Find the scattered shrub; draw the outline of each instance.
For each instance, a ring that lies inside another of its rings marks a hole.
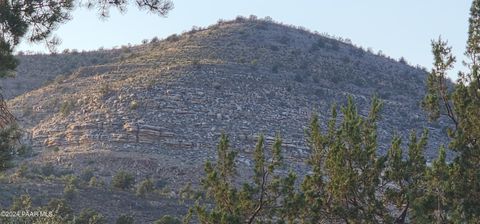
[[[115,188],[117,188],[125,190],[129,189],[134,185],[135,181],[135,179],[133,175],[124,171],[120,171],[113,177],[112,182],[112,186]]]
[[[55,174],[55,169],[52,163],[48,163],[44,165],[41,168],[41,174],[44,176],[50,176]]]
[[[297,83],[298,82],[302,83],[303,82],[303,78],[300,74],[296,74],[294,77],[294,79]]]
[[[119,216],[116,221],[116,224],[133,224],[134,222],[134,218],[132,216],[124,214],[123,214]]]
[[[49,149],[54,152],[56,153],[60,151],[60,148],[57,146],[53,146],[55,147],[50,147]]]
[[[15,149],[18,143],[17,142],[20,137],[20,133],[17,127],[13,126],[10,127],[0,130],[0,172],[12,166],[12,160],[15,153]]]
[[[130,108],[131,110],[135,110],[138,109],[139,105],[140,104],[136,101],[134,100],[130,102]]]
[[[151,179],[147,179],[143,181],[137,186],[136,195],[140,197],[145,197],[146,194],[153,191],[154,187],[154,185]]]
[[[159,38],[157,37],[153,37],[150,42],[151,43],[158,43],[159,42]]]
[[[158,220],[154,222],[156,223],[153,224],[180,224],[181,222],[178,218],[168,215],[166,215],[164,216]]]
[[[276,45],[270,45],[270,49],[273,51],[279,51],[279,47]]]
[[[180,40],[180,36],[177,35],[177,34],[173,34],[169,36],[166,38],[166,41],[172,42],[176,42]]]
[[[74,107],[75,106],[73,101],[64,101],[61,105],[60,109],[60,113],[64,116],[65,116],[69,115],[72,110]]]
[[[28,172],[28,168],[27,164],[23,163],[24,164],[20,165],[17,171],[18,176],[23,177],[25,177],[26,176]]]
[[[108,95],[111,91],[110,87],[108,83],[105,83],[101,85],[100,89],[100,93],[103,97],[104,96]]]
[[[69,200],[73,199],[75,196],[77,192],[77,189],[78,181],[76,177],[72,175],[70,175],[65,178],[66,179],[66,183],[64,189],[64,197]]]
[[[103,182],[99,181],[94,175],[89,181],[88,185],[91,187],[100,187],[104,185]]]
[[[27,194],[25,194],[18,197],[14,197],[13,200],[11,207],[11,210],[16,211],[28,209],[32,207],[32,201],[31,197]]]
[[[80,175],[80,179],[85,182],[89,182],[94,176],[94,175],[93,171],[94,172],[92,168],[87,168],[83,170],[82,171]]]
[[[319,39],[316,43],[312,44],[311,49],[310,47],[310,52],[312,52],[320,50],[321,48],[325,48],[325,42],[321,39]]]
[[[97,212],[90,208],[86,208],[81,211],[78,217],[75,218],[74,224],[103,224],[107,223],[107,221],[104,216],[100,213]]]
[[[292,91],[292,87],[291,86],[287,86],[286,89],[287,92],[291,92]]]
[[[31,145],[22,144],[17,150],[17,155],[20,156],[28,156],[32,154],[32,149]]]
[[[61,199],[51,199],[46,207],[47,211],[53,211],[53,212],[57,218],[58,219],[64,223],[68,223],[68,219],[69,220],[73,219],[73,211],[65,200]]]
[[[280,65],[278,64],[274,64],[272,68],[272,72],[274,73],[278,73],[279,71]]]

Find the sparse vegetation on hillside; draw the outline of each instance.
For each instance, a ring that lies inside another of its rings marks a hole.
[[[307,132],[310,155],[308,162],[310,173],[305,175],[300,188],[295,188],[296,176],[292,174],[283,174],[285,180],[277,179],[272,187],[264,167],[265,161],[276,162],[280,157],[279,150],[275,150],[266,161],[261,147],[264,140],[261,136],[253,157],[254,175],[246,183],[238,184],[234,179],[236,172],[235,161],[236,153],[229,149],[228,139],[222,134],[218,148],[216,165],[207,162],[205,168],[206,178],[201,182],[207,195],[206,201],[213,201],[213,206],[194,206],[191,211],[199,223],[240,223],[273,222],[280,220],[287,223],[358,223],[478,223],[480,219],[480,204],[478,200],[480,193],[480,145],[480,121],[477,116],[480,112],[480,75],[478,74],[480,55],[478,47],[480,43],[480,1],[475,0],[472,4],[466,55],[472,59],[468,63],[470,71],[460,74],[459,81],[450,90],[447,79],[447,71],[452,68],[455,60],[447,43],[440,39],[432,42],[434,58],[434,67],[428,77],[428,91],[422,103],[434,121],[442,115],[450,118],[453,126],[448,127],[448,134],[451,141],[449,146],[456,154],[452,162],[447,162],[445,148],[441,146],[438,157],[431,166],[427,165],[424,154],[427,144],[427,130],[419,137],[412,131],[407,150],[402,150],[400,137],[394,136],[387,155],[378,155],[377,126],[381,105],[378,99],[373,98],[370,113],[365,117],[360,117],[351,97],[345,107],[341,108],[340,124],[338,123],[336,107],[332,111],[332,117],[326,125],[325,134],[320,128],[318,118],[314,116]],[[278,139],[273,145],[279,149]],[[271,195],[277,196],[270,200]]]
[[[315,222],[418,223],[478,223],[478,164],[478,85],[477,64],[471,63],[472,71],[462,77],[467,81],[453,86],[445,78],[445,68],[450,67],[450,49],[441,41],[434,43],[436,66],[428,80],[428,94],[423,104],[440,122],[433,125],[427,124],[418,105],[424,90],[426,71],[409,66],[404,57],[397,61],[354,46],[349,40],[313,33],[303,28],[287,26],[265,19],[239,17],[234,21],[221,21],[207,28],[195,28],[182,34],[175,34],[163,40],[154,38],[140,46],[125,46],[118,50],[83,53],[69,50],[60,55],[20,55],[20,60],[32,60],[53,81],[33,87],[27,83],[18,86],[18,90],[10,102],[25,130],[25,141],[32,145],[33,157],[20,159],[18,170],[3,172],[0,181],[0,207],[46,209],[44,198],[57,198],[48,209],[56,208],[61,214],[53,220],[26,220],[48,223],[116,223],[148,222],[161,217],[156,223],[180,223],[179,216],[185,214],[187,205],[193,207],[185,219],[202,223]],[[6,168],[13,155],[20,151],[9,146],[0,152],[1,168]],[[446,131],[451,138],[455,153],[449,154],[449,149],[437,150],[437,145],[445,144]],[[200,166],[212,157],[215,140],[220,136],[216,160],[208,162],[202,173]],[[324,113],[333,101],[339,101],[341,110],[332,109],[330,118]],[[23,188],[32,193],[32,198],[25,197],[10,201]],[[421,134],[409,131],[424,128],[428,129],[430,142],[427,146],[427,130]],[[468,52],[474,59],[478,54],[474,47],[470,47]],[[32,67],[25,67],[27,77],[33,77]],[[476,46],[478,38],[471,37],[469,45]],[[373,94],[380,98],[373,98],[370,109],[367,105]],[[232,133],[232,139],[221,133]],[[450,123],[456,128],[445,129]],[[51,66],[57,63],[65,66]]]
[[[135,179],[133,175],[125,171],[120,171],[114,176],[113,177],[112,182],[112,186],[115,188],[126,190],[132,188],[135,182]]]
[[[17,126],[10,126],[0,130],[0,173],[11,166],[11,162],[14,156],[18,153],[17,149],[23,149],[21,147],[19,148],[18,141],[21,136],[20,130],[19,130]]]

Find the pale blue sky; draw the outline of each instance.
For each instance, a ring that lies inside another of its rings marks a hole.
[[[297,0],[293,1],[277,0],[239,0],[235,1],[217,0],[174,0],[175,7],[166,18],[159,17],[131,7],[125,15],[121,15],[114,9],[107,21],[99,20],[95,11],[83,9],[77,9],[73,14],[74,19],[63,25],[54,33],[62,39],[60,50],[66,48],[84,50],[97,49],[101,47],[109,48],[127,44],[138,44],[143,39],[150,39],[155,36],[162,37],[188,30],[193,26],[207,26],[215,23],[220,19],[233,19],[238,15],[248,16],[255,15],[261,18],[269,16],[275,20],[288,24],[305,27],[313,31],[326,32],[333,35],[351,39],[353,43],[365,47],[370,47],[375,51],[382,50],[385,54],[395,58],[404,57],[412,64],[419,64],[430,69],[432,62],[432,57],[430,47],[430,41],[440,35],[454,47],[454,52],[461,60],[464,51],[467,34],[470,0]],[[33,45],[24,43],[17,49],[21,50],[46,51],[43,46]],[[458,68],[461,63],[457,62]]]

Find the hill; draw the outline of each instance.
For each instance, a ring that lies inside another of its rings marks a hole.
[[[83,169],[91,169],[96,177],[108,183],[117,171],[126,170],[134,174],[138,181],[149,176],[158,183],[167,183],[173,198],[178,197],[180,187],[189,182],[198,183],[204,161],[215,158],[215,147],[220,133],[225,132],[231,136],[231,144],[240,154],[242,168],[251,165],[249,158],[258,134],[264,133],[270,141],[278,132],[283,138],[286,159],[290,160],[293,169],[302,173],[303,162],[308,153],[304,138],[304,131],[313,112],[317,112],[324,121],[330,116],[329,109],[333,102],[342,104],[350,94],[357,103],[362,114],[367,114],[370,98],[376,94],[384,101],[383,118],[379,125],[380,153],[384,153],[394,133],[406,137],[411,129],[430,128],[430,150],[444,142],[444,131],[428,123],[419,103],[424,94],[426,74],[424,70],[366,51],[351,44],[293,27],[262,20],[239,18],[235,21],[221,22],[204,29],[196,29],[180,35],[173,35],[165,39],[134,47],[121,52],[78,54],[76,58],[70,55],[43,56],[38,60],[33,56],[24,56],[24,65],[36,62],[38,66],[19,68],[18,80],[32,80],[30,84],[11,93],[13,98],[8,103],[28,134],[27,140],[33,147],[33,156],[22,161],[40,169],[50,164],[58,170],[80,175]],[[114,217],[127,207],[95,206]],[[85,193],[77,202],[91,205],[94,196]],[[144,221],[152,217],[140,208],[132,210]],[[30,79],[37,67],[45,74],[36,79]],[[45,61],[53,61],[69,67],[63,68],[48,65]],[[93,60],[91,55],[103,55],[101,60]],[[430,158],[437,153],[433,150],[427,153]],[[54,78],[54,82],[46,83],[40,81]],[[143,199],[137,197],[138,203],[145,203]],[[122,200],[133,200],[118,195]],[[28,180],[18,178],[19,183]],[[75,62],[65,62],[69,58]]]

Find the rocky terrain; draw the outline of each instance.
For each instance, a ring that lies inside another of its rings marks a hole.
[[[223,132],[229,134],[232,146],[239,151],[239,167],[246,167],[251,164],[250,155],[258,135],[263,132],[270,141],[277,133],[282,136],[285,155],[294,170],[301,172],[308,151],[305,142],[305,130],[313,113],[318,113],[322,121],[330,117],[329,110],[334,101],[342,105],[348,95],[353,96],[362,114],[367,114],[371,97],[377,94],[384,102],[383,116],[379,126],[380,153],[384,153],[394,133],[406,137],[413,128],[420,132],[423,127],[430,129],[429,150],[426,155],[430,158],[436,155],[436,148],[444,142],[445,131],[429,124],[419,105],[424,93],[426,71],[401,62],[366,51],[351,44],[301,29],[264,20],[238,18],[234,21],[221,22],[204,29],[198,29],[124,50],[87,53],[63,56],[23,56],[16,80],[2,83],[3,89],[10,89],[19,82],[20,87],[5,94],[11,99],[8,103],[26,133],[25,142],[33,147],[32,156],[18,162],[40,167],[50,164],[76,174],[87,168],[94,170],[94,175],[108,184],[117,171],[126,170],[134,174],[138,180],[148,177],[167,183],[171,191],[169,198],[177,197],[181,186],[189,182],[198,184],[204,162],[215,158],[215,148],[219,135]],[[105,190],[105,195],[115,195],[121,201],[132,200],[133,195]],[[133,209],[136,216],[145,221],[151,220],[150,210]],[[97,208],[114,216],[115,203]],[[82,197],[76,199],[82,205],[96,197],[84,193]],[[29,183],[24,177],[8,181],[12,185]],[[38,74],[24,66],[37,62]],[[58,188],[57,183],[43,183],[45,189]],[[51,67],[49,60],[68,67]],[[162,203],[171,203],[160,197],[152,200]],[[79,58],[84,58],[83,62],[65,63],[66,59],[79,62]],[[146,201],[137,197],[140,204]],[[39,81],[54,80],[47,83]]]

